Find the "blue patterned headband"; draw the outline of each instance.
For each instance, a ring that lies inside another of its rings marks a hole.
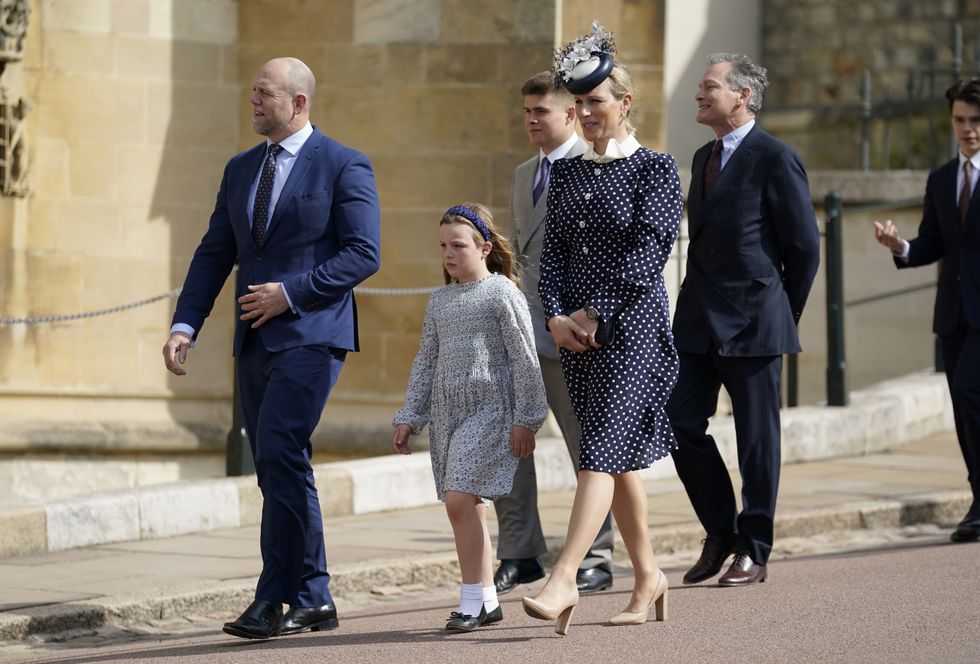
[[[472,210],[464,206],[457,205],[449,208],[446,212],[447,215],[455,215],[463,217],[471,222],[476,228],[487,242],[491,241],[491,234],[489,229],[483,220]]]

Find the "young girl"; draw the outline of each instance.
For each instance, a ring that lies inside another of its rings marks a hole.
[[[546,418],[547,406],[526,299],[514,283],[512,249],[494,228],[490,211],[479,203],[451,207],[440,220],[440,243],[446,286],[436,291],[428,303],[419,350],[414,360],[404,407],[394,415],[394,451],[410,455],[408,439],[429,423],[432,466],[438,498],[444,501],[455,539],[462,580],[459,606],[446,623],[447,631],[468,631],[503,620],[493,581],[491,544],[487,527],[485,501],[510,493],[518,460],[530,454],[535,447],[534,433]]]

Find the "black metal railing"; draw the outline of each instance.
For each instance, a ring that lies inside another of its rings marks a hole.
[[[846,406],[849,401],[847,386],[847,367],[845,347],[845,309],[890,299],[925,290],[935,290],[936,282],[923,283],[904,288],[884,291],[849,300],[844,299],[843,246],[843,225],[845,212],[843,198],[840,193],[833,191],[825,197],[825,255],[827,342],[826,397],[828,406]],[[910,199],[884,204],[853,206],[847,211],[852,214],[863,214],[907,208],[922,204],[920,199]],[[935,359],[937,371],[941,366],[937,343]]]
[[[767,110],[774,113],[804,111],[814,113],[823,129],[839,128],[849,133],[855,129],[858,133],[857,141],[844,141],[835,148],[840,157],[832,164],[815,164],[821,168],[858,168],[865,171],[875,170],[932,168],[955,154],[956,144],[949,126],[948,104],[944,96],[945,89],[964,76],[980,74],[980,39],[973,40],[969,49],[964,48],[963,30],[959,23],[952,23],[949,37],[937,38],[933,45],[924,49],[924,64],[906,69],[903,83],[895,84],[901,73],[890,68],[877,71],[863,69],[852,82],[857,97],[855,101],[820,104],[787,103],[770,105]],[[971,57],[964,57],[969,50]]]

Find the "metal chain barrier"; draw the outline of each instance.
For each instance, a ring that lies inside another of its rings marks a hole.
[[[358,287],[353,290],[356,295],[375,296],[403,296],[426,295],[433,293],[441,287],[397,288],[380,288]]]
[[[121,312],[144,306],[168,298],[175,299],[181,292],[180,287],[159,295],[142,300],[126,304],[95,311],[63,315],[37,316],[18,318],[0,318],[0,326],[21,325],[34,325],[46,323],[53,323],[98,317]]]
[[[149,298],[121,305],[95,311],[61,315],[35,316],[16,318],[0,317],[0,326],[25,325],[33,325],[71,321],[97,317],[123,312],[151,304],[164,299],[176,299],[181,292],[181,288],[175,288],[165,293]],[[409,296],[430,294],[439,288],[437,287],[407,288],[402,289],[394,288],[375,288],[359,287],[354,289],[355,294],[367,296]]]

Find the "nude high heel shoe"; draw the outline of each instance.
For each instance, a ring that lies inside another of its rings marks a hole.
[[[566,635],[570,626],[571,618],[579,598],[577,590],[565,597],[561,603],[555,606],[549,606],[529,597],[522,597],[524,610],[530,617],[542,620],[556,621],[555,632],[561,635]]]
[[[668,584],[667,579],[664,573],[660,571],[656,588],[648,606],[645,611],[639,612],[622,612],[611,618],[609,622],[613,625],[620,625],[643,624],[648,620],[649,614],[650,606],[655,606],[655,615],[657,621],[665,621],[667,618],[667,600]]]

